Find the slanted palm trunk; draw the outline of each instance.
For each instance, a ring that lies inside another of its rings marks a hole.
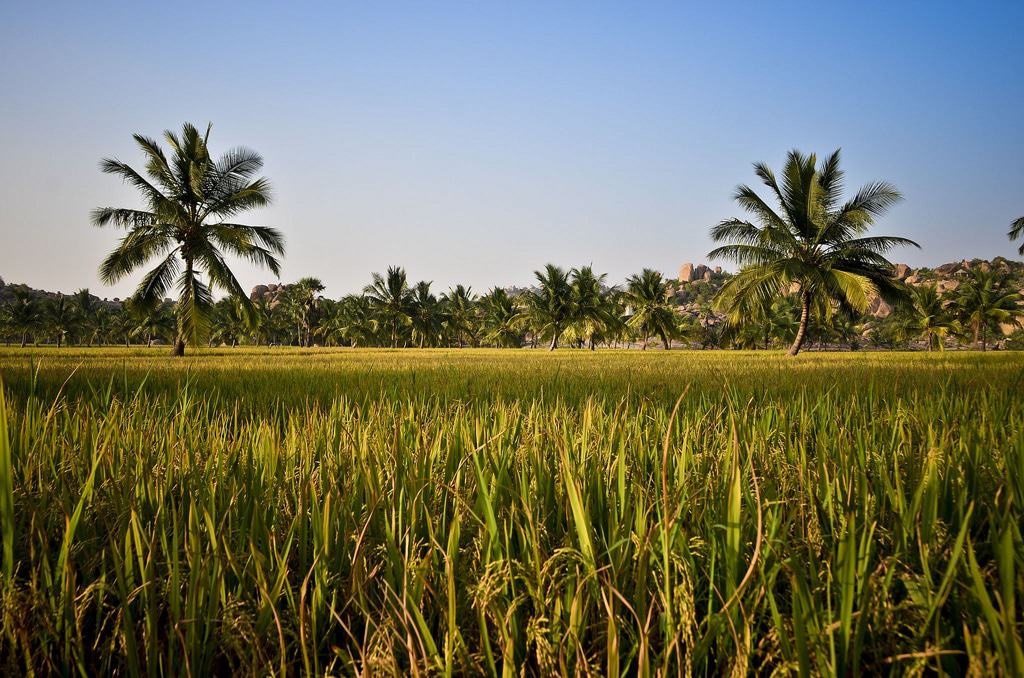
[[[560,329],[555,325],[553,332],[552,339],[551,343],[549,347],[549,351],[554,351],[557,347],[560,333]]]
[[[808,292],[802,290],[801,295],[801,316],[798,331],[794,341],[788,353],[791,357],[797,355],[803,344],[806,336],[809,319],[810,305],[810,296]]]
[[[21,348],[25,348],[27,343],[27,333],[23,333],[21,337],[21,342],[20,344]]]

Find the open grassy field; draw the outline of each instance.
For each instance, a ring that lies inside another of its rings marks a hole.
[[[8,674],[200,675],[232,671],[259,674],[573,675],[868,674],[1023,674],[1024,544],[1024,360],[1013,354],[806,354],[794,359],[763,352],[659,352],[225,349],[172,360],[160,349],[0,349],[0,371],[6,403],[0,413],[0,502],[3,544],[1,661]]]

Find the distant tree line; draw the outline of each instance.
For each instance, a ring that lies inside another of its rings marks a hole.
[[[705,282],[681,287],[658,272],[647,268],[615,287],[589,266],[569,269],[548,265],[534,273],[534,285],[527,289],[492,288],[481,295],[461,284],[437,294],[431,281],[409,282],[404,268],[394,267],[373,276],[362,292],[333,299],[323,296],[324,284],[311,276],[281,287],[277,294],[246,299],[248,308],[232,295],[211,304],[209,346],[334,346],[403,348],[520,347],[663,347],[775,349],[791,345],[799,330],[802,307],[799,292],[778,296],[733,320],[722,310],[722,292]],[[1020,282],[1004,272],[973,268],[956,288],[939,293],[935,284],[905,286],[910,302],[896,306],[885,318],[834,308],[831,313],[812,314],[806,332],[806,347],[822,349],[903,349],[913,347],[932,350],[968,345],[984,350],[997,341],[1003,348],[1024,348],[1022,297],[1013,287]],[[147,300],[135,297],[119,302],[103,302],[83,289],[72,295],[42,295],[23,286],[8,285],[0,303],[0,336],[6,345],[172,345],[177,336],[178,302]],[[734,277],[724,273],[720,289],[726,289]],[[1006,337],[1008,325],[1017,329]]]

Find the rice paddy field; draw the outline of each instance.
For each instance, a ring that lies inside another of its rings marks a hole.
[[[1024,359],[1012,353],[806,354],[794,359],[766,352],[239,349],[207,350],[173,361],[165,349],[0,349],[0,521],[2,529],[0,666],[6,675],[603,675],[1023,675],[1024,589]]]

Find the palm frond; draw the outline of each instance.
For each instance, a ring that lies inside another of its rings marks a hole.
[[[161,203],[168,201],[167,197],[134,169],[125,163],[112,158],[104,158],[100,163],[100,168],[104,173],[117,175],[142,192],[150,206],[155,210]]]
[[[173,194],[179,190],[177,183],[163,151],[155,140],[140,134],[134,134],[133,139],[147,157],[146,171],[152,177],[167,191]]]
[[[1024,236],[1024,217],[1021,217],[1012,222],[1010,231],[1008,233],[1009,239],[1014,240],[1023,236]],[[1022,244],[1017,252],[1021,255],[1024,255],[1024,244]]]
[[[209,287],[200,280],[194,270],[184,270],[179,278],[178,283],[179,294],[178,309],[178,319],[179,333],[193,343],[200,344],[204,342],[210,328],[213,309],[213,298]]]
[[[786,223],[753,189],[745,185],[740,185],[736,190],[734,198],[739,205],[746,211],[756,216],[764,226],[775,228],[786,228]]]
[[[831,251],[840,254],[846,252],[853,253],[861,251],[879,254],[884,254],[897,247],[908,247],[921,248],[918,243],[908,238],[893,236],[874,236],[845,240],[834,247]]]
[[[146,262],[150,258],[166,254],[173,246],[173,242],[162,229],[154,228],[140,228],[131,231],[121,240],[117,248],[110,253],[102,262],[99,269],[99,275],[102,281],[107,284],[112,284],[118,281]]]
[[[758,245],[734,244],[717,248],[708,253],[708,258],[712,260],[719,259],[727,259],[733,261],[742,267],[764,265],[780,259],[780,252],[771,248]]]
[[[710,236],[713,241],[718,242],[725,240],[731,240],[749,244],[754,244],[760,241],[762,230],[748,221],[737,219],[727,219],[720,222],[711,228]]]
[[[137,289],[134,296],[144,304],[150,304],[158,302],[165,297],[180,269],[180,260],[177,254],[179,248],[175,248],[153,269],[144,276]]]
[[[91,223],[97,227],[103,227],[109,224],[122,228],[129,229],[153,226],[158,217],[153,213],[145,211],[123,208],[103,207],[92,210],[90,217]]]

